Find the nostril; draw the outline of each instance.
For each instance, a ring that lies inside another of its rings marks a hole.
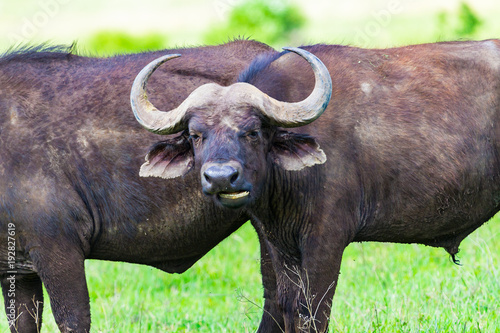
[[[231,176],[230,181],[230,183],[233,184],[237,181],[239,175],[237,171]]]
[[[206,173],[204,173],[205,180],[209,183],[211,182],[211,177]]]

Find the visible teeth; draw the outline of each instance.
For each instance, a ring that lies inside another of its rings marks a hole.
[[[247,191],[241,191],[243,192],[233,193],[221,193],[218,195],[222,198],[227,199],[237,199],[245,197],[249,195],[249,192]]]

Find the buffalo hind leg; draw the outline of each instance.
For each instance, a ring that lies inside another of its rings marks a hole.
[[[43,292],[42,283],[39,277],[35,274],[26,275],[14,274],[6,274],[1,277],[1,282],[6,312],[11,333],[16,332],[36,333],[40,331],[42,323],[43,299]]]
[[[78,249],[59,243],[59,248],[52,248],[50,252],[44,251],[39,249],[31,251],[31,257],[48,294],[54,318],[60,331],[64,333],[72,332],[81,333],[86,333],[90,332],[90,307],[89,298],[85,275],[83,254]],[[41,249],[45,249],[49,247],[41,247]]]

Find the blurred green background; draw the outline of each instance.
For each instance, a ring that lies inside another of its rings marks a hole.
[[[219,43],[238,37],[253,38],[277,47],[306,45],[315,43],[348,44],[364,47],[389,47],[415,43],[462,39],[482,39],[500,37],[500,3],[496,0],[457,1],[379,0],[340,1],[336,0],[207,0],[144,0],[140,1],[120,0],[20,0],[14,1],[0,0],[0,53],[18,45],[44,43],[69,45],[76,41],[79,54],[108,56],[112,54]],[[340,279],[333,305],[330,332],[499,332],[500,312],[499,264],[500,244],[500,215],[465,240],[461,246],[460,258],[464,266],[453,265],[444,250],[416,245],[368,243],[350,245],[344,255]],[[262,291],[259,268],[259,245],[253,229],[247,224],[217,247],[182,275],[166,274],[151,267],[102,261],[86,261],[86,268],[92,311],[92,332],[254,332],[258,326],[262,310]],[[43,332],[55,332],[57,328],[49,307],[45,306]],[[8,326],[4,316],[0,316],[0,333],[8,332]]]
[[[321,43],[349,44],[365,47],[384,47],[415,43],[464,38],[482,39],[500,36],[500,3],[496,0],[479,0],[466,2],[454,0],[431,1],[427,0],[359,0],[355,1],[309,0],[186,0],[182,1],[160,0],[133,1],[127,0],[90,1],[72,0],[25,0],[11,1],[1,0],[0,5],[0,50],[4,50],[13,45],[49,42],[56,44],[70,44],[76,41],[80,53],[108,55],[113,53],[220,43],[238,36],[257,39],[276,47]]]

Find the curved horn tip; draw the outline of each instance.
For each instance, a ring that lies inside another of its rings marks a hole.
[[[301,55],[299,54],[311,53],[307,51],[298,47],[283,47],[282,49],[286,51],[295,53]]]
[[[136,119],[143,127],[152,132],[158,134],[172,134],[178,131],[180,123],[185,112],[186,111],[177,108],[168,112],[158,110],[148,99],[146,91],[146,85],[149,78],[158,67],[167,61],[181,56],[181,54],[168,54],[156,58],[144,67],[135,78],[131,88],[130,99],[131,107]]]
[[[182,55],[180,54],[177,53],[173,54],[167,54],[163,56],[161,56],[158,58],[156,59],[161,59],[165,57],[169,57],[173,59],[174,58],[179,57]]]
[[[321,62],[321,61],[317,56],[312,53],[301,48],[295,47],[283,47],[282,49],[286,51],[295,53],[301,56],[306,59],[310,64],[311,62],[312,58],[313,59],[317,61]]]
[[[282,49],[286,51],[296,52],[294,51],[298,50],[302,50],[296,47],[283,47]]]
[[[149,65],[152,65],[156,68],[155,69],[167,61],[176,58],[181,57],[181,54],[168,54],[163,56],[162,56],[152,61]],[[148,67],[150,66],[145,66]]]
[[[301,102],[291,103],[286,103],[275,101],[277,113],[270,112],[266,112],[269,118],[278,126],[288,128],[293,127],[297,127],[309,124],[320,116],[325,110],[331,98],[332,92],[332,80],[328,69],[322,61],[315,55],[301,48],[287,47],[283,50],[296,53],[307,61],[313,68],[315,79],[315,85],[313,90],[309,96]]]
[[[176,57],[181,57],[182,55],[177,53],[175,54],[168,54],[161,57],[159,58],[161,59],[165,57],[169,57],[169,59],[178,58]]]

